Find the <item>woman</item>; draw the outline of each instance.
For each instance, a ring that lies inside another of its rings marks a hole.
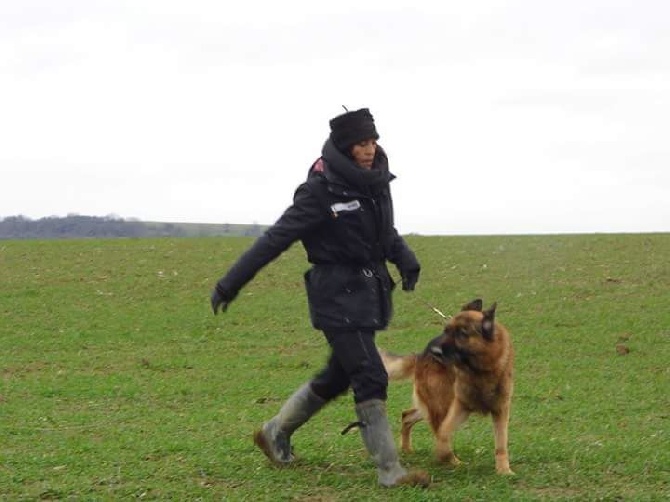
[[[254,434],[254,442],[272,462],[283,464],[293,461],[290,440],[292,433],[326,404],[351,388],[364,444],[377,467],[379,483],[384,486],[411,485],[427,485],[430,477],[424,472],[407,472],[400,464],[386,414],[388,377],[375,346],[375,331],[386,328],[392,316],[391,292],[395,286],[386,266],[387,260],[396,266],[402,278],[402,290],[413,291],[419,276],[420,266],[414,254],[394,227],[393,212],[389,183],[394,177],[389,171],[387,155],[377,143],[378,136],[372,114],[366,108],[338,115],[330,121],[331,133],[322,150],[322,155],[310,168],[307,181],[296,189],[293,205],[239,259],[216,285],[211,297],[213,311],[225,310],[241,289],[259,270],[277,257],[297,240],[301,240],[312,267],[304,274],[312,325],[323,332],[331,350],[327,366],[292,395],[275,416]]]

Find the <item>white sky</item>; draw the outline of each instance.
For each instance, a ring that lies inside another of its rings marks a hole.
[[[303,181],[329,132],[328,120],[343,108],[370,107],[397,180],[392,182],[398,230],[402,233],[443,234],[670,231],[670,2],[663,0],[564,0],[557,2],[530,0],[433,1],[197,0],[0,0],[0,217],[22,214],[31,218],[72,213],[163,221],[272,224],[291,202],[294,189]]]

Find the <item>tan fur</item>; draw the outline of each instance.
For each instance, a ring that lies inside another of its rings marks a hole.
[[[513,349],[508,330],[501,324],[494,321],[495,305],[483,313],[481,300],[476,300],[463,307],[461,312],[449,320],[441,335],[432,340],[422,353],[402,356],[394,355],[380,349],[380,353],[390,380],[413,379],[413,408],[406,410],[402,413],[402,426],[401,445],[403,451],[411,451],[411,429],[417,422],[426,419],[436,437],[436,455],[439,460],[452,465],[460,463],[452,448],[453,433],[473,412],[492,416],[494,430],[496,470],[499,474],[513,474],[509,466],[508,449],[508,427],[513,387]]]
[[[381,349],[378,349],[383,361],[386,370],[390,381],[412,378],[414,373],[416,361],[416,355],[399,356],[385,351]]]

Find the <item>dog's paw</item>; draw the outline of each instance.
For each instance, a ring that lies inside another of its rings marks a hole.
[[[508,455],[506,450],[496,451],[496,473],[500,475],[514,475],[514,473],[511,469]]]
[[[449,467],[456,467],[462,464],[461,460],[452,452],[439,452],[437,456],[438,461],[443,464]]]

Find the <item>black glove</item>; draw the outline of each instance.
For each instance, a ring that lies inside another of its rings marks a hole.
[[[235,296],[229,294],[223,289],[217,285],[214,289],[211,295],[211,303],[212,309],[214,314],[217,315],[220,308],[221,312],[226,311],[229,304]]]
[[[417,270],[407,271],[402,274],[402,291],[414,291],[416,283],[418,282],[420,271],[418,268]]]

